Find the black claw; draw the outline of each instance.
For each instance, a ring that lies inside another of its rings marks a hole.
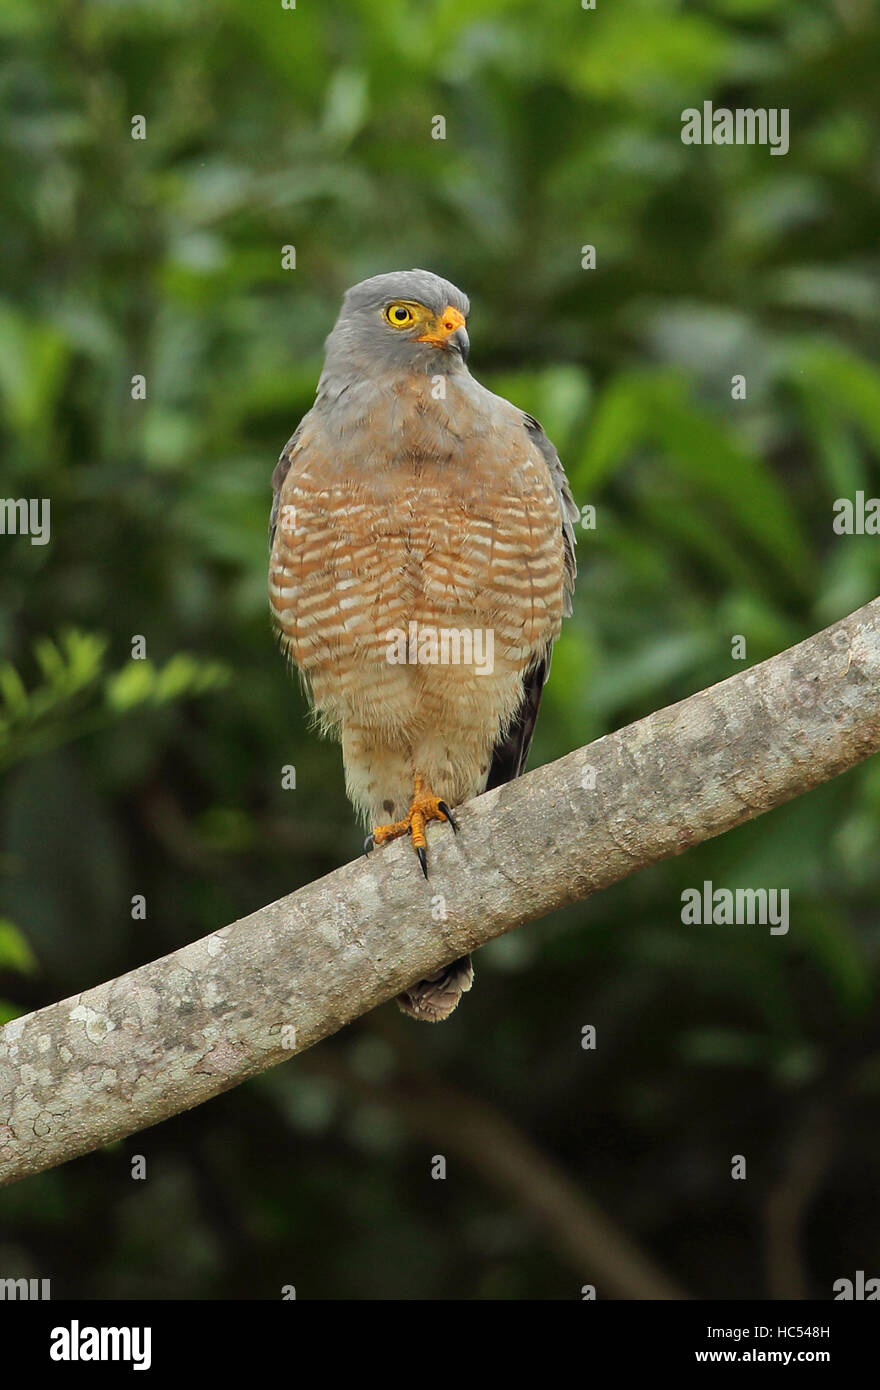
[[[374,850],[375,846],[374,838],[373,834],[369,834],[364,841],[364,855],[369,855]]]
[[[438,801],[438,808],[450,825],[454,833],[457,833],[458,829],[457,823],[454,818],[451,810],[445,801]]]
[[[422,847],[417,847],[416,851],[418,856],[419,860],[426,881],[428,877],[426,850]]]

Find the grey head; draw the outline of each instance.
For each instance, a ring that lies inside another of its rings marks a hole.
[[[327,339],[325,363],[318,394],[336,395],[342,381],[415,370],[430,374],[463,371],[469,347],[465,323],[470,307],[467,297],[453,284],[427,270],[416,269],[373,276],[347,290],[336,324]]]

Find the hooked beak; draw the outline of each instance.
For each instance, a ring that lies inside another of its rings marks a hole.
[[[469,349],[469,339],[466,331],[464,314],[451,306],[447,306],[444,310],[433,322],[428,332],[420,336],[417,341],[429,343],[459,352],[463,361],[466,361]]]

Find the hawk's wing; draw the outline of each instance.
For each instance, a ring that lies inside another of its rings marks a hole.
[[[269,539],[270,549],[273,544],[280,506],[280,499],[281,491],[291,465],[293,453],[303,428],[305,421],[305,416],[284,447],[272,475],[271,483],[273,492],[273,496],[269,524]]]
[[[552,649],[552,643],[524,673],[522,699],[510,728],[498,741],[493,750],[486,791],[519,777],[524,769],[539,709],[543,688],[549,672]],[[572,595],[576,574],[574,521],[579,517],[559,455],[536,419],[524,414],[524,425],[545,460],[559,500],[564,552],[564,585],[563,612],[567,617],[572,611]]]

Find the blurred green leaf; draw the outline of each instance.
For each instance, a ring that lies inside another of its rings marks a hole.
[[[0,917],[0,970],[12,970],[26,974],[34,974],[38,969],[38,962],[22,932],[7,919]]]

